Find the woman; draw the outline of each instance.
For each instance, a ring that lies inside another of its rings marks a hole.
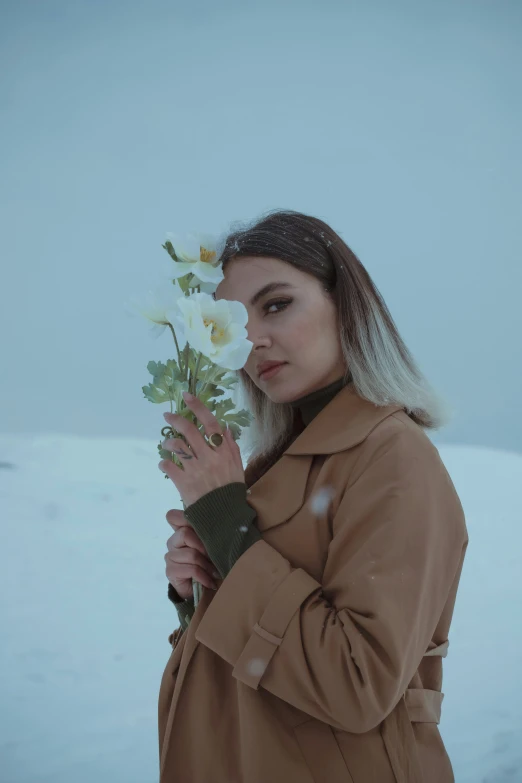
[[[162,679],[159,700],[160,779],[162,783],[441,783],[455,780],[438,728],[442,698],[442,664],[468,537],[462,506],[437,451],[425,432],[444,423],[442,408],[399,335],[387,307],[363,266],[341,238],[323,221],[293,211],[275,211],[249,227],[237,229],[228,238],[221,257],[224,275],[214,297],[241,301],[248,310],[248,336],[254,345],[239,378],[255,418],[249,432],[256,447],[244,472],[238,447],[227,431],[220,446],[220,426],[199,400],[186,400],[214,443],[210,443],[191,422],[166,413],[167,421],[186,437],[165,443],[183,459],[184,470],[169,462],[159,464],[179,489],[186,511],[169,510],[167,519],[174,529],[166,555],[169,596],[179,609],[181,626],[169,639],[173,649]],[[206,587],[195,611],[191,597],[193,576]]]

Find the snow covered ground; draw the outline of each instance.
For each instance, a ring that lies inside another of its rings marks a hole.
[[[165,519],[167,509],[180,506],[173,484],[161,476],[154,442],[140,440],[100,439],[48,435],[33,437],[0,436],[0,626],[3,634],[0,649],[0,780],[4,783],[156,783],[158,776],[157,697],[161,676],[170,652],[168,636],[177,624],[176,612],[167,598],[163,556],[172,531]],[[445,671],[442,732],[454,766],[457,783],[509,783],[522,780],[522,455],[478,448],[445,445],[438,448],[461,497],[467,516],[470,542],[455,613]]]

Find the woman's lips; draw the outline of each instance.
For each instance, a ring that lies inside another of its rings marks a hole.
[[[280,363],[282,364],[275,365],[268,369],[263,372],[259,377],[261,380],[266,380],[272,377],[278,373],[287,363]]]

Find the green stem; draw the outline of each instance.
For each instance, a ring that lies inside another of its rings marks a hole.
[[[168,325],[172,333],[174,340],[177,352],[178,358],[178,364],[180,368],[180,369],[183,373],[183,368],[181,359],[181,355],[177,339],[174,328],[173,328],[171,323],[169,321]]]
[[[197,359],[193,379],[193,387],[192,392],[196,397],[196,390],[197,378],[202,356],[203,356],[202,352],[200,352]],[[190,390],[190,385],[189,388]]]
[[[184,350],[184,367],[183,371],[185,376],[185,380],[189,381],[189,358],[190,348],[189,343],[187,343]]]
[[[204,379],[202,388],[200,393],[203,394],[207,387],[209,382],[209,376],[211,376],[211,374],[214,368],[213,368],[212,364],[209,364],[209,367],[207,371]]]

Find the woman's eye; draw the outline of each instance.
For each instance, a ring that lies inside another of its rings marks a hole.
[[[267,314],[275,314],[282,311],[291,303],[291,300],[278,300],[270,302],[264,305],[264,309]],[[270,313],[268,309],[273,307],[278,307]]]

